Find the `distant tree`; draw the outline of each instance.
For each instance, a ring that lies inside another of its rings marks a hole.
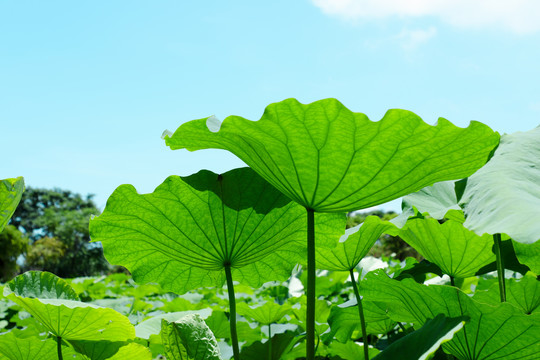
[[[50,271],[62,277],[88,276],[102,273],[109,270],[109,265],[103,256],[102,248],[98,245],[89,243],[90,239],[88,228],[89,220],[92,215],[99,215],[99,211],[92,199],[92,194],[84,198],[80,195],[67,190],[57,189],[52,190],[27,187],[19,205],[11,219],[11,223],[24,233],[32,243],[27,264],[24,268]],[[58,254],[63,251],[63,255],[58,258]],[[59,247],[59,242],[64,245]]]
[[[16,275],[19,270],[19,266],[17,263],[17,259],[28,251],[29,245],[28,238],[23,235],[17,228],[8,224],[0,234],[0,282],[6,282]]]

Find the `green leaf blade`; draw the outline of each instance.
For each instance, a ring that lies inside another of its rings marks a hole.
[[[11,178],[0,180],[0,233],[2,231],[13,214],[18,205],[20,201],[25,188],[24,181],[23,177],[18,177],[16,178]]]
[[[486,162],[491,151],[498,144],[498,135],[481,123],[472,122],[467,129],[459,129],[444,119],[440,119],[437,126],[426,125],[416,114],[403,110],[390,110],[380,122],[371,122],[364,114],[351,112],[335,99],[326,99],[305,105],[292,98],[269,105],[260,120],[255,122],[236,116],[227,117],[218,131],[208,129],[205,118],[185,123],[171,136],[165,136],[166,144],[173,149],[185,148],[191,151],[208,148],[229,149],[279,190],[298,203],[317,212],[345,212],[365,208],[383,203],[415,191],[439,181],[462,178],[470,175]]]

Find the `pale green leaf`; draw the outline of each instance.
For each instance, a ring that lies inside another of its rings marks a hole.
[[[284,318],[284,316],[290,312],[290,306],[286,304],[280,305],[272,301],[268,301],[263,304],[259,306],[254,307],[250,307],[247,303],[241,302],[237,304],[237,313],[242,316],[251,318],[257,322],[262,325],[266,325],[278,322]]]
[[[519,132],[503,135],[499,146],[493,156],[485,166],[469,178],[460,205],[464,210],[466,217],[465,226],[479,234],[487,234],[506,233],[516,242],[531,244],[540,239],[540,178],[540,126],[527,132]]]
[[[362,224],[346,230],[336,247],[332,249],[320,247],[316,249],[317,253],[317,268],[320,269],[335,271],[349,271],[355,268],[369,251],[380,236],[384,233],[389,233],[397,234],[397,229],[393,224],[387,221],[382,221],[378,216],[368,216]]]
[[[230,116],[221,124],[215,124],[215,117],[191,121],[180,126],[172,136],[165,135],[166,144],[173,149],[185,148],[191,151],[210,148],[224,149],[232,152],[287,196],[305,207],[320,212],[346,212],[381,204],[418,190],[439,181],[463,178],[469,176],[486,162],[491,151],[498,144],[499,136],[483,124],[473,121],[467,129],[458,128],[441,117],[435,127],[423,122],[417,115],[405,110],[389,110],[381,121],[371,122],[363,113],[353,113],[335,99],[326,99],[305,105],[294,99],[287,100],[269,105],[259,121],[254,122],[238,116]]]
[[[187,315],[193,314],[197,314],[203,318],[207,318],[212,314],[212,310],[209,308],[198,310],[191,310],[175,312],[167,313],[162,314],[153,316],[141,322],[135,326],[136,337],[144,339],[149,339],[151,335],[158,335],[161,330],[161,323],[163,319],[172,322],[176,321],[182,318]]]
[[[472,231],[467,230],[461,223],[451,220],[449,220],[441,224],[435,219],[431,218],[423,219],[412,219],[408,221],[403,229],[399,232],[399,236],[406,242],[413,247],[424,257],[431,262],[439,266],[444,273],[456,278],[465,278],[470,276],[474,276],[479,269],[495,261],[495,256],[491,250],[493,245],[493,239],[491,235],[478,236]]]
[[[195,314],[190,314],[175,322],[169,322],[162,319],[162,327],[161,331],[163,343],[166,350],[168,359],[175,360],[181,360],[185,359],[183,349],[185,349],[187,355],[190,359],[197,360],[221,360],[222,358],[215,336],[199,315]]]
[[[17,178],[11,178],[0,180],[0,233],[2,231],[11,217],[15,211],[20,201],[25,188],[23,176]]]

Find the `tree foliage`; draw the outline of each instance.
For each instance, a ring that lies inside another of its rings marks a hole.
[[[19,256],[26,253],[29,246],[28,239],[15,227],[8,224],[0,234],[0,281],[4,282],[9,280],[19,271],[19,265],[16,263]]]
[[[22,199],[11,220],[11,225],[15,226],[25,234],[30,239],[31,245],[25,265],[26,269],[50,271],[62,277],[86,276],[101,273],[110,268],[103,255],[102,248],[97,244],[89,244],[90,238],[88,228],[89,219],[93,215],[99,215],[100,212],[92,199],[92,195],[83,196],[68,190],[56,189],[43,189],[27,187]]]

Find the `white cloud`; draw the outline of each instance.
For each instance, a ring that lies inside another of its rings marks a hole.
[[[436,27],[431,27],[426,30],[413,30],[403,29],[397,37],[400,42],[403,49],[408,51],[415,50],[419,46],[434,37],[437,33]]]
[[[540,1],[536,0],[313,0],[311,1],[325,13],[351,20],[360,19],[378,19],[392,16],[405,17],[421,17],[434,16],[451,25],[463,28],[480,28],[491,27],[502,28],[519,34],[530,33],[540,31]]]

